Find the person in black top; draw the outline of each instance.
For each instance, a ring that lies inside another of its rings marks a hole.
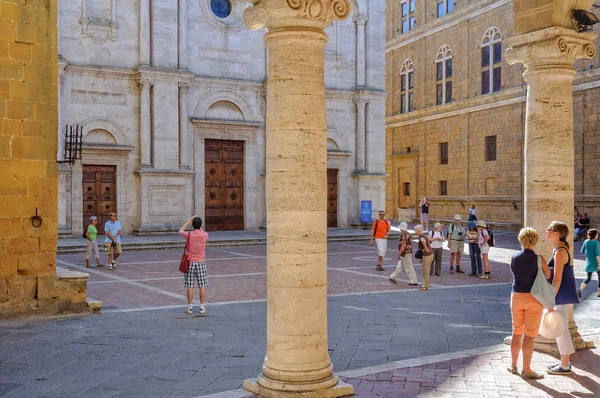
[[[421,200],[419,205],[421,209],[421,216],[420,220],[421,224],[424,229],[425,232],[428,232],[429,212],[429,207],[430,205],[426,197],[423,197]]]
[[[587,214],[588,213],[583,213],[580,219],[575,221],[575,230],[574,241],[578,241],[581,236],[585,236],[586,233],[590,226],[590,220]]]
[[[511,351],[512,361],[511,365],[507,370],[511,373],[518,375],[517,364],[521,349],[523,354],[523,368],[520,376],[527,379],[541,379],[545,377],[533,371],[530,366],[533,352],[534,341],[537,336],[543,313],[543,306],[530,294],[538,272],[538,257],[534,250],[539,240],[539,236],[534,228],[522,228],[519,234],[518,238],[523,249],[512,256],[510,267],[513,274],[512,290],[510,303],[513,331],[511,343]],[[550,270],[543,256],[541,262],[545,277],[550,277]]]

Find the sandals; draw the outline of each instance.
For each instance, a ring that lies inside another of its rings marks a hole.
[[[524,371],[521,372],[521,377],[524,379],[534,379],[532,380],[544,379],[544,375],[539,374],[533,371],[531,373],[527,373]]]
[[[515,375],[519,375],[519,374],[518,370],[516,366],[512,367],[512,366],[507,368],[507,371]]]
[[[384,271],[384,270],[383,266],[379,265],[378,264],[376,270],[379,271]]]
[[[430,289],[427,287],[420,287],[419,290],[424,291],[426,291]]]

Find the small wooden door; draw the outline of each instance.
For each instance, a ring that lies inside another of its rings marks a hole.
[[[205,214],[207,231],[244,230],[244,194],[243,190],[244,182],[244,141],[215,140],[205,139]]]
[[[104,234],[104,223],[109,220],[109,212],[116,212],[116,166],[107,166],[83,165],[83,226],[84,230],[88,228],[90,216],[98,216],[98,221],[97,228],[99,234]]]
[[[337,227],[337,204],[338,188],[337,183],[338,169],[327,169],[327,183],[328,187],[327,202],[327,227]]]

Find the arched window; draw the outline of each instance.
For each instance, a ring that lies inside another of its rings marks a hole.
[[[438,0],[437,5],[437,17],[439,18],[453,11],[454,7],[454,0]]]
[[[492,27],[485,32],[481,45],[481,57],[482,77],[481,81],[482,87],[482,94],[487,94],[491,92],[497,92],[501,90],[501,72],[502,50],[502,36],[498,28]]]
[[[452,101],[452,77],[453,73],[452,62],[452,49],[447,45],[443,45],[438,52],[436,59],[436,101],[437,105],[448,103]]]
[[[415,23],[415,19],[414,15],[415,11],[415,0],[401,0],[402,29],[402,34],[407,33],[414,29]]]
[[[403,62],[401,69],[400,75],[401,81],[401,104],[400,113],[406,113],[415,110],[414,70],[414,66],[411,60],[408,59]]]

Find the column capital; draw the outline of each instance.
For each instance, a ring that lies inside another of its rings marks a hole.
[[[357,26],[362,26],[366,25],[366,24],[369,19],[368,17],[364,16],[357,16],[353,18],[353,20]]]
[[[364,94],[360,93],[358,94],[354,94],[352,98],[353,103],[354,103],[357,105],[363,105],[363,106],[369,102],[370,100]]]
[[[190,87],[190,84],[187,82],[178,82],[178,84],[179,88],[182,93],[187,93]]]
[[[346,19],[350,13],[351,7],[348,0],[246,0],[252,4],[244,10],[243,19],[246,26],[252,30],[256,30],[264,26],[269,31],[278,29],[293,28],[297,28],[318,29],[323,30],[333,21]]]
[[[577,33],[572,30],[560,27],[552,27],[540,30],[513,37],[506,40],[507,49],[505,53],[505,58],[509,64],[521,63],[529,70],[533,70],[539,68],[572,66],[577,59],[584,58],[593,58],[596,54],[596,50],[593,41],[596,35],[589,33]]]
[[[154,85],[154,80],[150,78],[146,77],[145,77],[137,79],[137,84],[140,89],[148,88],[153,85]]]

